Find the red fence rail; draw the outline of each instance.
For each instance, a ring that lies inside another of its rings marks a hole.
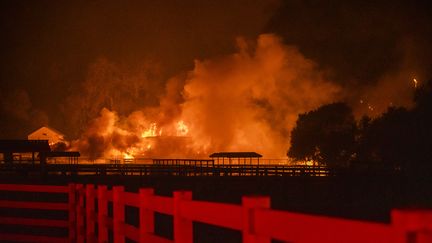
[[[13,217],[4,217],[0,216],[0,225],[27,226],[52,227],[61,228],[69,228],[69,237],[59,237],[38,235],[9,233],[0,232],[0,240],[5,241],[30,242],[47,242],[51,243],[56,242],[75,242],[75,207],[75,185],[64,186],[42,185],[26,185],[4,184],[0,184],[0,192],[4,193],[13,192],[24,192],[49,193],[68,194],[68,202],[49,202],[35,201],[5,200],[0,200],[0,208],[26,209],[45,210],[53,210],[68,211],[68,219],[64,220],[39,218]]]
[[[385,224],[295,213],[270,209],[270,197],[243,197],[241,205],[210,202],[192,200],[192,193],[188,191],[175,191],[172,197],[155,195],[152,188],[141,188],[138,193],[126,192],[123,186],[115,186],[110,190],[106,185],[83,185],[79,184],[62,187],[54,186],[38,186],[0,185],[0,191],[37,191],[69,194],[69,203],[56,205],[56,209],[69,209],[69,221],[64,221],[0,218],[2,224],[59,226],[69,228],[69,238],[45,238],[38,236],[0,235],[0,239],[11,239],[21,241],[39,242],[44,241],[56,242],[60,241],[79,242],[109,242],[109,232],[113,231],[113,242],[125,242],[126,238],[138,242],[164,242],[186,243],[193,242],[193,222],[199,222],[242,232],[242,241],[246,243],[270,243],[272,238],[283,242],[308,243],[316,242],[333,243],[344,242],[361,243],[375,242],[410,243],[421,243],[432,242],[432,211],[424,210],[392,210],[392,224]],[[173,216],[174,236],[172,240],[161,237],[155,234],[155,212],[161,213]],[[125,206],[136,207],[139,212],[139,226],[129,225],[126,221]],[[14,204],[0,200],[0,207],[45,208],[52,205],[35,204],[31,202],[26,202],[22,204]],[[113,208],[111,217],[108,208],[111,203]]]

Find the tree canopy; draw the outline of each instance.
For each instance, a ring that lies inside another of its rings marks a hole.
[[[291,131],[291,146],[287,154],[297,160],[314,160],[323,165],[334,167],[359,166],[369,168],[377,168],[414,174],[432,175],[432,82],[428,82],[417,88],[414,99],[416,106],[410,110],[403,107],[389,107],[388,110],[375,119],[364,117],[358,122],[354,119],[351,108],[346,103],[336,103],[324,105],[314,110],[299,115],[295,128]]]
[[[288,156],[292,157],[299,160],[307,160],[311,159],[330,166],[340,166],[349,160],[354,146],[354,138],[356,127],[355,121],[350,107],[344,103],[334,103],[319,107],[318,109],[299,115],[295,128],[291,131],[291,146],[288,152]]]

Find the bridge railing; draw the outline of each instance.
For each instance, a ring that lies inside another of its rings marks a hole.
[[[155,195],[152,188],[142,188],[137,192],[127,192],[123,186],[114,186],[110,189],[104,185],[81,184],[65,186],[13,185],[0,184],[0,191],[60,193],[68,193],[68,203],[63,203],[23,201],[25,202],[0,200],[0,208],[26,208],[50,210],[69,210],[69,216],[68,220],[37,219],[0,217],[0,224],[55,227],[65,227],[69,229],[69,237],[55,237],[31,235],[23,235],[0,233],[0,239],[33,242],[108,242],[111,231],[115,242],[124,242],[128,239],[138,242],[179,242],[184,243],[193,241],[193,222],[198,222],[242,232],[242,242],[269,243],[273,239],[285,242],[304,243],[320,242],[329,243],[341,242],[366,243],[370,242],[415,243],[421,243],[432,242],[432,210],[395,210],[391,212],[392,220],[390,224],[378,223],[296,213],[270,209],[270,197],[252,196],[243,196],[241,205],[193,200],[191,191],[174,191],[172,197]],[[155,212],[173,216],[173,239],[167,239],[155,234]],[[127,222],[126,207],[133,207],[137,209],[139,222],[136,226]]]

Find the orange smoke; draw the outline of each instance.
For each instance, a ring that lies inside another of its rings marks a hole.
[[[238,51],[230,55],[208,60],[195,61],[195,68],[183,77],[179,76],[167,81],[165,96],[161,98],[159,107],[144,107],[126,117],[118,117],[115,112],[103,109],[99,117],[92,122],[85,133],[74,143],[79,150],[94,157],[120,155],[165,157],[169,156],[186,157],[184,156],[205,157],[210,153],[216,151],[256,151],[268,157],[284,157],[289,146],[289,134],[295,123],[298,114],[314,109],[323,104],[335,101],[339,94],[340,88],[327,80],[314,62],[306,58],[294,47],[284,45],[276,35],[267,34],[259,36],[254,44],[241,38],[237,39]]]
[[[294,47],[283,45],[280,39],[273,35],[260,35],[256,43],[250,44],[241,38],[237,40],[239,51],[231,55],[214,60],[196,61],[194,70],[189,73],[184,89],[185,101],[182,105],[182,120],[189,124],[190,132],[195,147],[202,151],[256,151],[271,157],[283,157],[289,145],[289,133],[295,123],[298,114],[315,108],[322,104],[335,100],[339,89],[336,85],[324,80],[323,75],[312,61],[307,59]]]

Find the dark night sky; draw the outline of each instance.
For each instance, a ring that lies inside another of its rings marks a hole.
[[[414,69],[421,78],[431,78],[432,32],[431,4],[426,1],[359,1],[355,2],[339,1],[224,1],[21,1],[0,1],[0,12],[1,54],[0,61],[0,121],[2,137],[19,137],[45,123],[60,128],[66,123],[67,115],[60,107],[72,93],[77,92],[86,78],[90,66],[100,58],[104,58],[120,66],[133,67],[143,62],[153,62],[160,68],[160,76],[156,81],[162,86],[167,78],[193,68],[194,59],[212,58],[232,52],[235,48],[234,39],[239,36],[253,39],[262,33],[274,33],[280,36],[286,44],[296,45],[305,56],[315,61],[332,76],[332,80],[342,85],[353,87],[372,84],[385,74],[403,66]]]
[[[373,82],[385,72],[398,67],[406,59],[406,55],[413,55],[417,65],[422,65],[426,68],[430,68],[431,63],[428,59],[431,55],[430,43],[432,35],[431,20],[431,2],[425,1],[288,1],[275,13],[267,25],[267,31],[277,33],[285,38],[286,42],[298,46],[305,55],[334,70],[340,81],[344,82],[355,79],[361,82]]]

